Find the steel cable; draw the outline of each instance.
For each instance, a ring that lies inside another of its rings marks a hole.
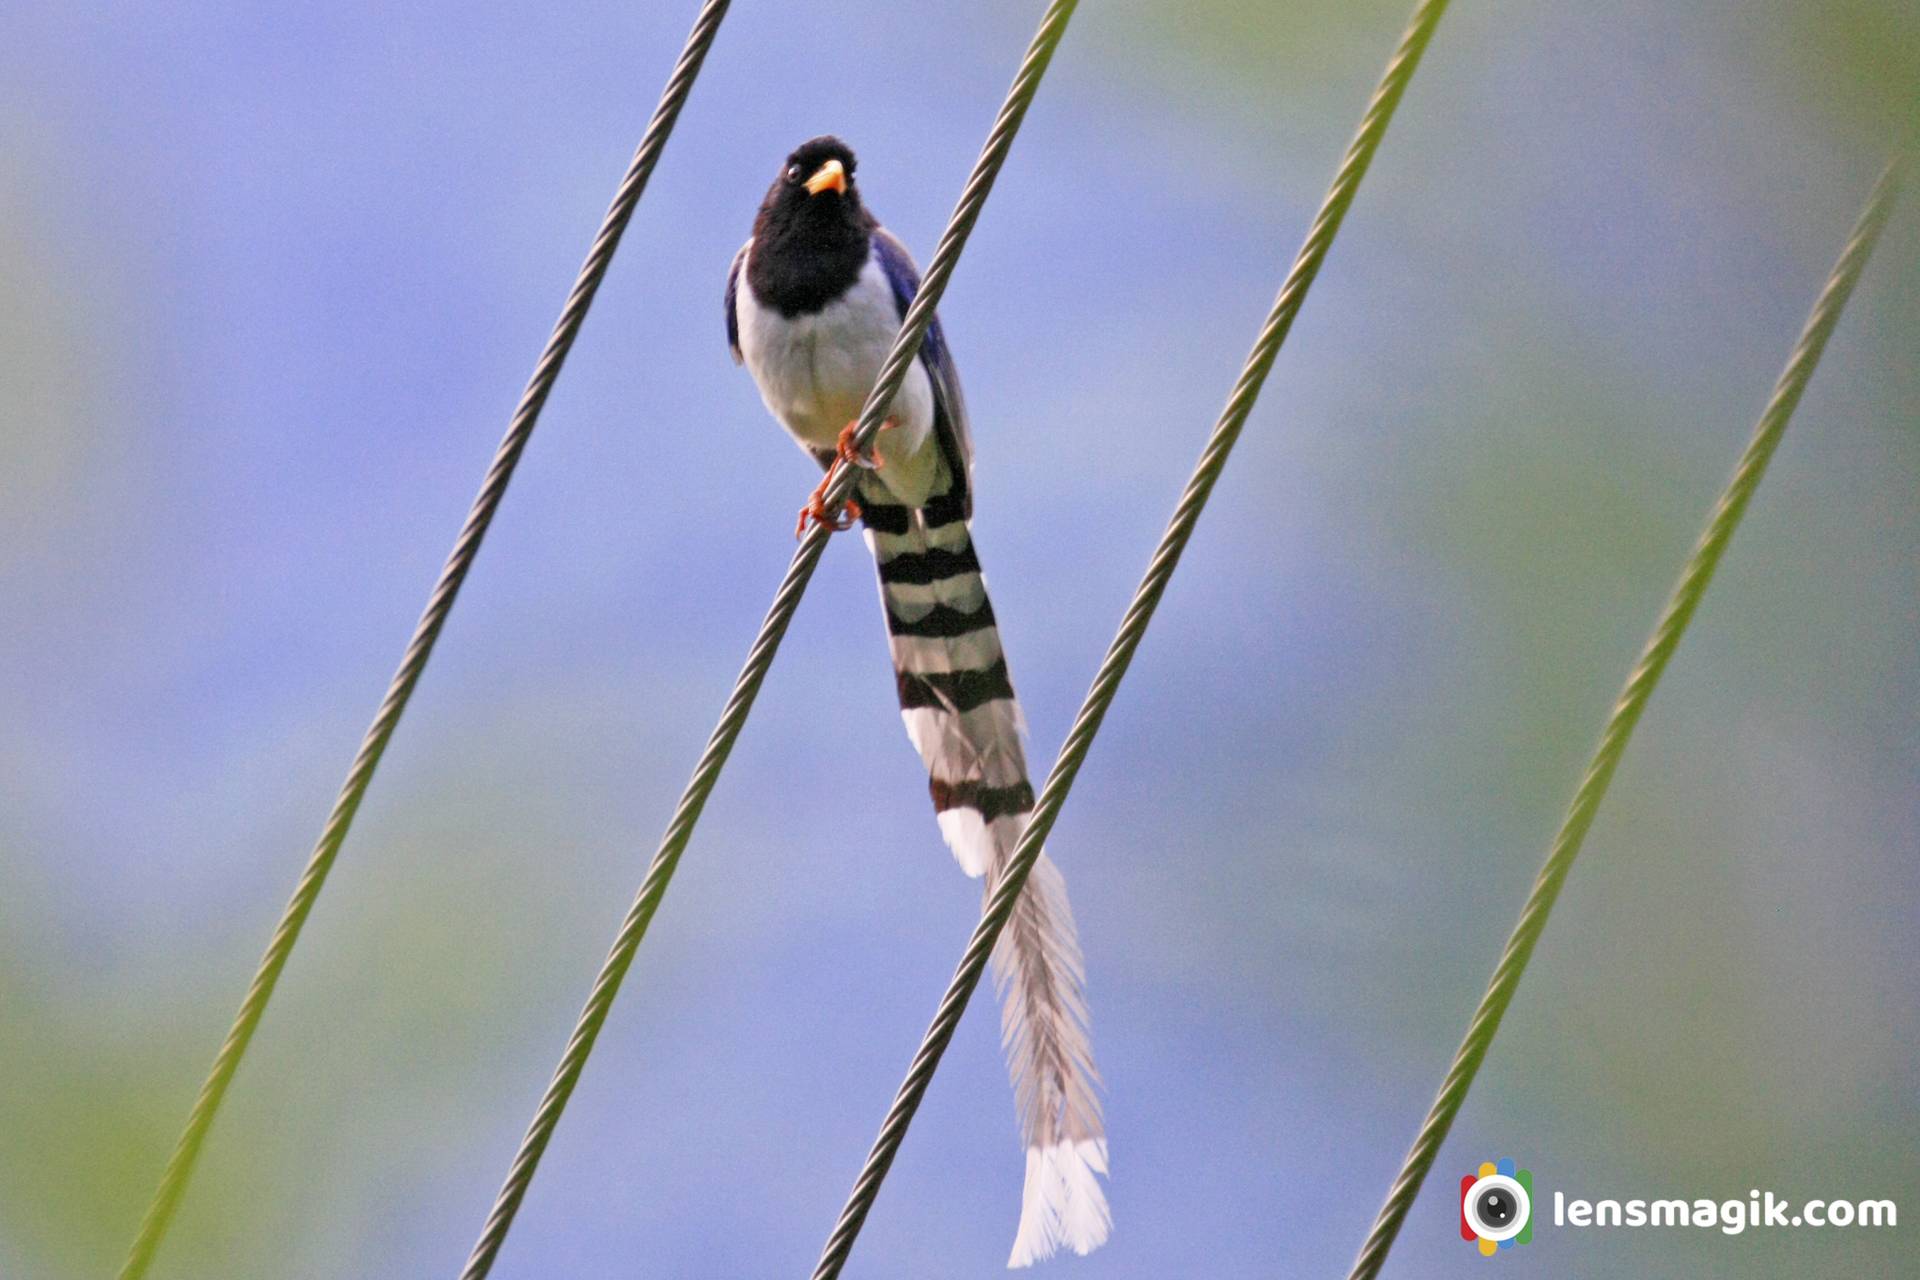
[[[814,1271],[814,1280],[830,1280],[840,1273],[916,1111],[987,964],[988,959],[1052,827],[1265,380],[1449,0],[1421,0],[1405,30],[1279,293],[1089,690],[1019,842],[993,891]]]
[[[1350,1273],[1349,1280],[1372,1280],[1379,1272],[1504,1017],[1570,868],[1582,845],[1637,722],[1692,617],[1777,446],[1889,214],[1899,187],[1902,163],[1897,157],[1882,173],[1818,299],[1733,474],[1689,558],[1652,635],[1619,696],[1600,741],[1440,1089]]]
[[[747,717],[831,533],[827,525],[816,523],[802,540],[781,583],[716,726],[684,792],[587,999],[564,1052],[461,1276],[463,1280],[479,1280],[488,1275],[663,895]],[[946,228],[861,415],[853,443],[862,451],[870,444],[918,351],[932,316],[1078,0],[1054,0],[1046,10]],[[852,468],[840,468],[825,496],[830,509],[844,503],[858,479]]]
[[[316,846],[277,925],[241,1005],[192,1108],[120,1274],[121,1280],[144,1277],[177,1209],[211,1125],[355,817],[374,774],[419,679],[626,228],[660,156],[731,0],[707,0],[700,12],[517,407],[399,665],[340,790]]]

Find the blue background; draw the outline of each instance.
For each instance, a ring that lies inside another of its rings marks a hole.
[[[1113,1147],[1114,1240],[1063,1277],[1343,1275],[1429,1102],[1616,693],[1920,84],[1920,19],[1907,4],[1459,4],[1442,26],[1050,844],[1070,883],[1089,963]],[[114,1268],[677,50],[695,5],[430,3],[13,5],[0,18],[0,1275],[73,1278]],[[761,193],[794,142],[831,129],[857,146],[867,200],[924,259],[958,193],[1040,5],[735,5],[218,1126],[156,1276],[450,1276],[463,1258],[791,551],[791,514],[814,478],[724,351],[720,286]],[[1892,1197],[1919,1213],[1916,915],[1920,913],[1920,364],[1920,202],[1897,212],[1725,567],[1642,727],[1517,1002],[1393,1258],[1395,1275],[1891,1274],[1914,1231],[1556,1232],[1488,1264],[1456,1234],[1458,1175],[1509,1155],[1569,1196]],[[1407,14],[1404,4],[1110,3],[1078,15],[942,306],[976,422],[980,545],[1041,764],[1051,758]],[[866,552],[833,544],[502,1255],[498,1276],[795,1276],[811,1265],[972,924],[978,896],[942,848],[897,717]],[[1017,1218],[1021,1158],[991,1010],[968,1016],[856,1251],[850,1276],[999,1275]]]

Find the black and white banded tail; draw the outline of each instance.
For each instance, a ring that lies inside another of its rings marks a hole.
[[[991,885],[1011,855],[1035,801],[1024,752],[1024,726],[968,526],[965,496],[944,467],[940,492],[921,507],[903,506],[876,474],[863,475],[859,492],[866,538],[876,560],[899,698],[909,736],[925,762],[940,829],[963,870]],[[1003,1038],[1027,1152],[1022,1216],[1008,1265],[1025,1267],[1064,1246],[1084,1255],[1107,1240],[1111,1219],[1099,1178],[1107,1169],[1107,1154],[1089,1038],[1083,963],[1062,875],[1043,851],[995,950],[992,963],[1002,1004]]]

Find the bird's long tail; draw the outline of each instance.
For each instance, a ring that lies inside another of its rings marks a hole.
[[[963,871],[986,878],[989,891],[1012,853],[1035,802],[1024,753],[1024,728],[961,502],[950,493],[916,508],[903,505],[871,474],[859,486],[867,541],[875,554],[903,718],[928,770],[940,828]],[[1083,1255],[1105,1242],[1112,1222],[1099,1177],[1107,1172],[1107,1151],[1097,1093],[1099,1078],[1091,1056],[1083,963],[1062,875],[1043,851],[992,954],[1002,1007],[1002,1034],[1027,1153],[1022,1215],[1008,1265],[1024,1267],[1066,1246]]]

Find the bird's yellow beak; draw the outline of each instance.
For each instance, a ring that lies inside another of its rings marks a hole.
[[[809,194],[816,196],[829,189],[844,195],[847,188],[847,177],[841,161],[837,159],[829,159],[804,183],[805,187]]]

